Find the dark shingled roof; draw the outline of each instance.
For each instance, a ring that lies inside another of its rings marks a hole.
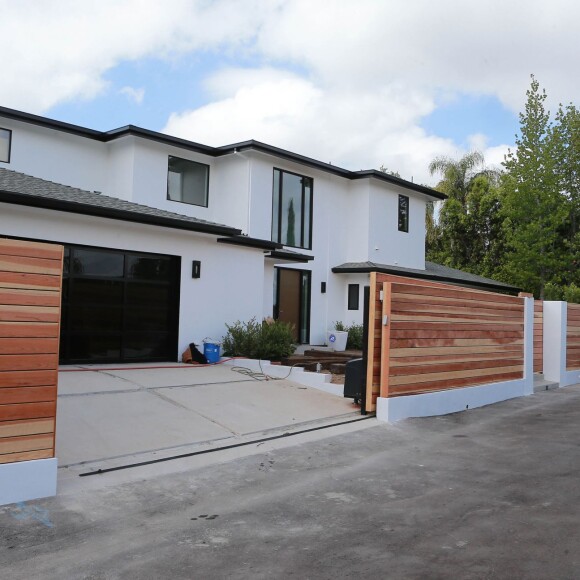
[[[332,272],[337,273],[360,273],[379,272],[384,273],[458,284],[487,290],[512,293],[517,293],[520,289],[514,286],[487,278],[427,261],[425,263],[425,270],[415,269],[375,263],[368,261],[366,262],[351,262],[342,264],[332,268]]]
[[[377,170],[370,170],[352,171],[255,140],[250,140],[219,147],[213,147],[130,125],[109,131],[103,132],[0,106],[0,116],[3,117],[76,135],[106,143],[130,135],[168,145],[175,146],[214,157],[218,157],[248,150],[263,153],[353,180],[372,178],[423,194],[435,199],[446,199],[447,196],[431,188],[405,180]]]
[[[99,193],[84,190],[56,183],[6,169],[0,168],[0,202],[16,204],[120,220],[219,235],[236,235],[242,233],[239,229],[127,201]]]

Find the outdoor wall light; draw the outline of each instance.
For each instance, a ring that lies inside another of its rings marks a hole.
[[[196,279],[200,278],[201,261],[195,260],[192,263],[192,278]]]
[[[321,283],[321,292],[322,294],[326,293],[326,282],[324,281],[322,282]]]

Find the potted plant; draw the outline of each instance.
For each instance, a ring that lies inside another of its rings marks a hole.
[[[340,321],[336,321],[334,324],[334,330],[327,331],[327,345],[331,347],[336,351],[345,351],[348,338],[348,332],[344,324]]]

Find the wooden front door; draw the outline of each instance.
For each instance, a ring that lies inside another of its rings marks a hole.
[[[309,339],[310,289],[310,271],[277,268],[274,316],[277,319],[293,325],[294,340],[303,344],[308,343]]]

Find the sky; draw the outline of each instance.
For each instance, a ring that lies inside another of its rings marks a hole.
[[[570,0],[436,0],[119,0],[0,0],[0,46],[1,52],[0,105],[99,130],[108,130],[131,124],[213,146],[255,139],[352,170],[386,167],[413,182],[434,185],[438,177],[429,175],[428,164],[437,156],[456,158],[475,148],[483,152],[489,166],[500,166],[508,147],[513,148],[532,73],[548,93],[548,106],[553,112],[558,104],[573,101],[580,92],[578,68],[580,3]]]

